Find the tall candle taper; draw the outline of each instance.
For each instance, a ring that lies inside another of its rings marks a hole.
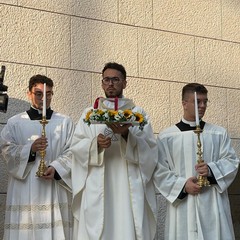
[[[197,94],[198,93],[194,92],[195,102],[195,112],[196,126],[200,125],[199,124],[199,118],[198,105],[197,98]]]
[[[42,115],[42,120],[40,120],[40,122],[42,125],[42,131],[41,135],[42,137],[46,137],[46,134],[45,127],[48,122],[46,119],[46,85],[44,82],[43,98]],[[46,150],[41,150],[40,153],[41,158],[37,173],[36,171],[36,175],[39,177],[42,177],[47,168],[45,161]]]
[[[44,83],[43,96],[43,101],[42,114],[42,118],[44,118],[45,117],[46,119],[46,83]]]

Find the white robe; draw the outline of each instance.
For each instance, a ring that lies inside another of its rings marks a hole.
[[[157,154],[156,141],[151,128],[150,124],[145,125],[143,132],[138,126],[130,127],[127,143],[120,135],[114,133],[104,124],[93,124],[89,126],[82,121],[90,109],[88,107],[83,113],[76,127],[71,149],[73,153],[73,166],[72,170],[73,200],[74,230],[74,240],[96,240],[100,239],[105,240],[151,240],[154,238],[156,229],[156,202],[154,186],[152,180],[152,174],[156,165],[157,159]],[[110,136],[112,140],[109,148],[98,151],[97,142],[97,136],[101,133],[106,136]],[[129,102],[125,105],[120,99],[119,104],[119,109],[125,109],[130,107]],[[142,113],[142,109],[138,107],[134,107],[134,111]]]
[[[234,234],[227,189],[235,178],[238,170],[239,161],[233,149],[229,138],[225,129],[218,126],[206,123],[200,136],[202,145],[203,158],[210,168],[217,182],[209,187],[204,187],[201,193],[194,196],[189,194],[182,200],[178,199],[178,196],[182,190],[188,178],[197,175],[194,168],[197,161],[197,135],[192,131],[180,131],[175,125],[169,128],[160,133],[157,140],[159,161],[154,177],[155,185],[167,200],[167,212],[165,226],[165,240],[235,240]]]
[[[59,180],[46,180],[36,177],[41,156],[37,153],[35,162],[28,162],[30,150],[33,141],[41,136],[42,126],[38,120],[31,120],[26,112],[24,112],[9,119],[7,124],[4,128],[1,133],[2,142],[1,143],[2,156],[6,162],[9,176],[6,206],[4,240],[70,240],[72,237],[72,221],[71,206],[72,196],[70,190],[71,186],[70,169],[71,171],[70,160],[70,152],[68,151],[74,130],[74,126],[69,117],[54,112],[46,127],[46,136],[48,140],[48,145],[45,158],[47,166],[52,165],[63,179]]]

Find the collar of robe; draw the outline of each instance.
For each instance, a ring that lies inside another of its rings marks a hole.
[[[30,119],[33,120],[42,120],[42,111],[34,108],[31,105],[31,108],[27,111],[27,115],[28,114]],[[53,115],[53,110],[50,109],[52,108],[48,108],[46,111],[46,118],[47,120],[51,119],[52,113]]]
[[[178,127],[180,131],[191,131],[196,130],[196,126],[193,126],[189,124],[191,123],[187,123],[187,121],[183,119],[178,123],[175,125]],[[206,123],[202,120],[200,120],[200,128],[203,129],[205,124]]]

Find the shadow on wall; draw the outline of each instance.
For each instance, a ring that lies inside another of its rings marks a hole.
[[[27,101],[21,100],[14,98],[9,98],[7,110],[7,112],[5,113],[0,112],[0,123],[1,129],[6,124],[8,119],[13,116],[17,114],[25,111],[29,109],[30,105],[31,104]]]

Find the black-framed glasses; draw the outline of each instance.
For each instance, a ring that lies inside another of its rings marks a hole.
[[[35,91],[37,92],[30,92],[33,93],[38,100],[41,100],[43,97],[43,92],[39,91]],[[46,99],[51,99],[53,94],[53,92],[51,91],[47,91],[46,94]]]
[[[111,81],[113,84],[117,84],[122,80],[120,78],[116,77],[106,77],[102,79],[102,83],[105,85],[109,85]]]

